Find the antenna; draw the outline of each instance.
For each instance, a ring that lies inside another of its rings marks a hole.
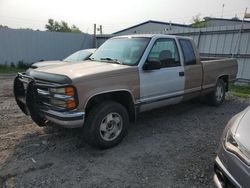
[[[225,4],[223,2],[222,7],[222,11],[221,18],[223,18],[224,14],[224,10]]]

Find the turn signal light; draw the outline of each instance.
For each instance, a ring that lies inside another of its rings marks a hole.
[[[76,107],[76,103],[75,100],[68,100],[66,104],[68,109],[72,109]]]

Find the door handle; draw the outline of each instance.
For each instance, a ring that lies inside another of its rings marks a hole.
[[[181,77],[184,76],[184,72],[179,72],[179,76]]]

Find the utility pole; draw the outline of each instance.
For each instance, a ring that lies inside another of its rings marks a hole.
[[[96,24],[94,24],[94,29],[93,42],[93,46],[95,49],[97,45],[96,42]]]
[[[104,33],[102,31],[102,25],[100,25],[97,29],[97,31],[101,32],[100,33],[100,34]]]
[[[238,39],[236,43],[234,53],[232,55],[233,58],[234,56],[239,54],[240,52],[240,47],[241,41],[242,31],[244,27],[244,20],[247,14],[247,9],[246,7],[244,14],[240,28],[238,34]]]
[[[102,25],[100,25],[100,34],[102,35],[103,34]]]

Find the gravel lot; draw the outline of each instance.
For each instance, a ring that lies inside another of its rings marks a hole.
[[[141,114],[137,123],[131,124],[129,133],[120,145],[114,148],[106,150],[98,150],[91,147],[82,142],[81,135],[81,129],[72,130],[47,127],[45,128],[39,128],[27,117],[20,111],[15,103],[12,92],[12,82],[14,77],[10,75],[0,75],[0,187],[214,187],[212,179],[213,171],[213,163],[221,134],[226,124],[230,117],[247,107],[250,103],[250,99],[242,99],[233,97],[229,94],[224,104],[218,108],[205,105],[195,101],[185,103],[156,110]]]

